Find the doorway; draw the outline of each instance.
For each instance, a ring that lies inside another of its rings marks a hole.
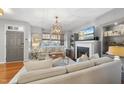
[[[24,57],[24,32],[11,31],[7,31],[6,34],[6,60],[7,62],[18,61],[23,61]]]

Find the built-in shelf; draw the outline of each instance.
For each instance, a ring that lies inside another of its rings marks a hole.
[[[112,25],[108,25],[103,27],[104,32],[103,33],[103,54],[105,54],[108,50],[109,46],[124,46],[124,24],[113,25],[112,23]]]
[[[124,24],[119,24],[121,25],[115,25],[117,26],[113,25],[105,26],[104,29],[104,37],[111,36],[124,36]]]

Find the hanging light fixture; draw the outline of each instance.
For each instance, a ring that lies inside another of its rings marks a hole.
[[[62,27],[59,23],[58,20],[58,16],[54,17],[56,18],[56,21],[53,25],[51,29],[51,34],[58,34],[56,35],[62,34]]]
[[[0,8],[0,16],[3,16],[4,14],[4,12],[2,8]]]

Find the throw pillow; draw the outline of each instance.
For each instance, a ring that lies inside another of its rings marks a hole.
[[[79,62],[83,62],[88,60],[89,59],[87,55],[88,54],[84,54],[79,58]]]
[[[96,59],[100,58],[98,53],[94,54],[94,55],[89,58],[91,59]]]
[[[52,63],[51,61],[53,67],[57,66],[57,65],[63,61],[63,59],[64,58],[61,57],[57,58],[53,60],[52,59]]]
[[[51,64],[52,59],[47,59],[49,60],[38,61],[34,61],[24,62],[24,65],[27,71],[31,71],[36,70],[48,68],[52,67],[52,62]]]

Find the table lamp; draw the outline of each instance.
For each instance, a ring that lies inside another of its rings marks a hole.
[[[120,57],[124,57],[124,47],[122,46],[109,46],[107,54],[112,55],[114,56],[114,60],[120,60]]]

